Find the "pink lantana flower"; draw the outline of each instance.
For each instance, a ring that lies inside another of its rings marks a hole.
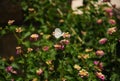
[[[63,34],[63,38],[70,38],[71,34],[70,36],[69,32],[67,32]]]
[[[62,40],[59,42],[66,45],[69,44],[70,41],[66,39]]]
[[[105,10],[104,8],[105,12],[110,13],[114,10],[113,9],[109,7],[105,8]]]
[[[103,81],[105,80],[105,76],[100,72],[96,72],[96,76]]]
[[[97,24],[100,24],[104,21],[102,19],[98,19],[97,22]]]
[[[113,28],[109,28],[107,31],[107,34],[111,34],[110,35],[117,31],[117,28],[115,27],[111,27]]]
[[[96,53],[97,54],[95,55],[102,56],[105,54],[103,50],[97,50]]]
[[[113,15],[113,8],[108,7],[104,9],[106,13],[107,13],[109,17],[112,17]]]
[[[108,22],[110,23],[108,24],[115,25],[116,23],[117,22],[113,19],[110,19]]]
[[[7,68],[6,66],[6,70],[5,68],[6,72],[7,72],[15,74],[17,74],[17,71],[14,70],[12,66],[8,66]]]
[[[54,46],[56,50],[63,50],[64,49],[64,45],[60,44],[55,44]]]
[[[94,61],[94,64],[97,65],[99,64],[99,61]]]
[[[8,68],[7,66],[5,70],[8,72],[10,72],[14,69],[13,68],[12,66],[8,66]]]
[[[22,52],[22,48],[19,46],[17,46],[16,49],[16,54],[21,54]]]
[[[99,44],[105,44],[107,42],[107,38],[103,38],[99,40]]]
[[[41,49],[44,51],[48,51],[49,50],[49,46],[45,46]]]
[[[30,40],[37,41],[39,37],[39,35],[37,34],[33,34],[30,36]]]
[[[43,71],[40,67],[37,71],[36,69],[36,74],[39,75],[40,75],[44,72]]]

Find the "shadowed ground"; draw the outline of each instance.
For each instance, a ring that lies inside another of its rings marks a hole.
[[[15,50],[16,52],[17,41],[13,34],[8,34],[0,38],[0,56],[7,57],[12,56],[10,55],[15,55],[16,54]]]

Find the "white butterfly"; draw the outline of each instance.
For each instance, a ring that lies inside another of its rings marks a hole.
[[[59,29],[61,28],[56,28],[53,35],[56,37],[54,38],[58,38],[57,39],[61,37],[61,35],[62,37],[64,33]]]

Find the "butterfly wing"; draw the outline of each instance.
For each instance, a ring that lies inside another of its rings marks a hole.
[[[55,38],[59,38],[63,35],[61,30],[58,28],[56,28],[54,34]]]

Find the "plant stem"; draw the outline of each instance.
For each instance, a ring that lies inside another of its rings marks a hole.
[[[70,28],[74,35],[77,35],[77,40],[78,38],[79,42],[82,42],[80,43],[84,44],[84,41],[80,38],[82,37],[78,36],[75,30],[71,27]]]

